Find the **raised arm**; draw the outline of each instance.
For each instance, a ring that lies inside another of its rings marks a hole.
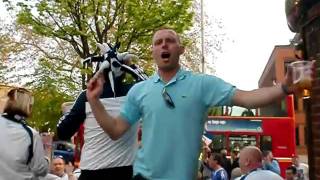
[[[279,85],[257,89],[250,91],[236,90],[234,95],[232,99],[232,104],[238,106],[240,106],[248,108],[255,108],[264,106],[269,104],[286,96],[286,94],[283,89],[281,84],[277,84]]]
[[[85,110],[85,103],[87,100],[85,91],[83,91],[78,97],[70,111],[65,114],[59,119],[59,123],[57,127],[57,134],[59,139],[63,140],[67,140],[69,139],[79,130],[80,126],[84,121],[86,117]]]
[[[99,99],[100,95],[102,94],[104,81],[103,76],[104,75],[101,75],[96,78],[95,77],[90,80],[87,86],[87,99],[91,107],[93,113],[98,123],[104,131],[108,134],[111,139],[115,140],[122,136],[130,127],[130,124],[119,116],[118,117],[114,117],[108,114],[105,108],[102,104]]]
[[[254,108],[261,107],[267,105],[288,95],[299,91],[300,90],[294,88],[293,86],[292,71],[292,67],[288,65],[286,75],[284,81],[280,84],[270,87],[266,87],[250,91],[236,90],[232,100],[233,105],[240,106],[248,108]]]

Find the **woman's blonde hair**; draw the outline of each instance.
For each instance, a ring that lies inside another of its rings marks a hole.
[[[10,115],[19,115],[25,117],[29,117],[31,114],[33,101],[33,97],[31,92],[26,89],[22,88],[11,88],[7,94],[7,100],[4,109],[4,113],[6,113]]]

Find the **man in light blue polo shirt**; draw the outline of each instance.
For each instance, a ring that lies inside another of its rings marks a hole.
[[[99,96],[102,91],[103,77],[90,80],[87,91],[87,98],[91,106],[93,112],[99,124],[112,139],[117,139],[133,124],[141,118],[143,120],[142,139],[142,146],[137,153],[134,168],[135,179],[170,180],[184,180],[195,179],[197,174],[198,157],[200,149],[201,136],[203,132],[204,123],[207,115],[207,111],[210,106],[235,105],[251,108],[268,104],[278,99],[283,97],[290,92],[291,79],[290,75],[283,84],[272,87],[264,88],[251,91],[242,91],[214,76],[209,75],[197,74],[184,70],[180,67],[179,60],[180,55],[184,53],[184,47],[181,45],[179,37],[173,29],[166,28],[155,31],[152,42],[152,55],[158,68],[156,73],[148,80],[139,83],[132,87],[127,96],[127,99],[118,117],[113,117],[108,114],[99,100]]]
[[[121,116],[131,125],[135,123],[141,116],[143,120],[142,149],[138,152],[134,166],[134,171],[142,174],[147,177],[157,178],[180,179],[188,179],[196,174],[201,139],[205,120],[208,107],[215,105],[230,105],[235,89],[234,87],[217,78],[206,75],[197,75],[187,71],[180,69],[175,76],[167,83],[163,82],[157,74],[151,77],[150,80],[140,83],[129,92],[127,101],[121,112]],[[163,93],[167,93],[168,98],[170,97],[175,107],[172,107],[164,100]]]

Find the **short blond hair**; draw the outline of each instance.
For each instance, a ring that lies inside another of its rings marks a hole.
[[[169,26],[162,26],[154,30],[152,38],[153,40],[154,35],[159,31],[163,30],[167,30],[173,32],[177,38],[179,44],[182,44],[181,38],[177,31],[173,28]]]
[[[19,115],[24,117],[28,117],[31,115],[33,102],[33,97],[31,92],[24,88],[12,88],[7,94],[7,100],[4,109],[4,113],[6,113],[10,115]]]

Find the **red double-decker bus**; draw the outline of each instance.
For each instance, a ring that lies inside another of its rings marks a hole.
[[[207,136],[211,136],[212,142],[212,148],[215,150],[227,149],[229,155],[234,148],[242,148],[245,146],[251,145],[259,147],[262,151],[266,150],[270,150],[278,161],[281,169],[281,174],[284,178],[286,168],[291,165],[291,157],[296,154],[295,147],[295,126],[294,103],[293,96],[289,96],[284,99],[267,107],[259,109],[259,116],[246,117],[240,116],[210,116],[205,127],[206,133]]]

